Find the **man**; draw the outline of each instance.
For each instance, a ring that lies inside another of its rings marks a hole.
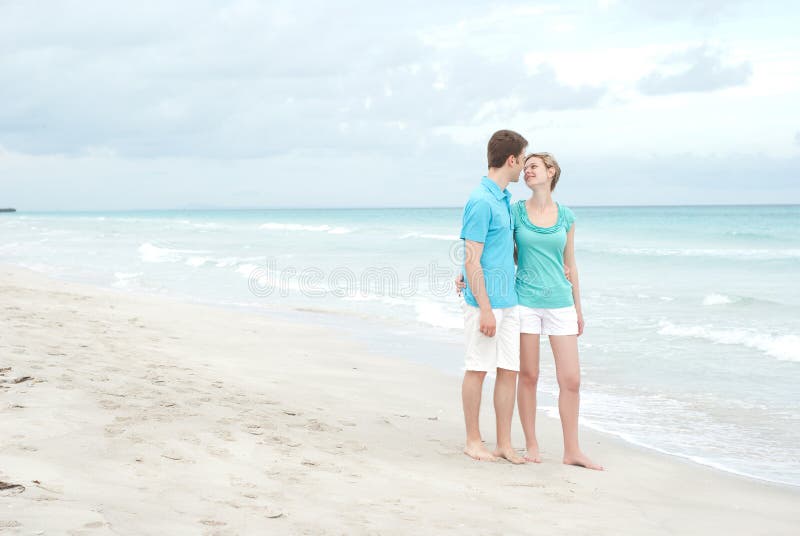
[[[501,130],[492,135],[487,147],[488,173],[471,195],[464,209],[461,237],[465,242],[465,262],[464,269],[466,281],[464,315],[466,346],[466,369],[462,386],[462,399],[466,428],[465,454],[477,460],[494,461],[500,456],[517,465],[525,462],[511,447],[511,424],[514,410],[517,374],[519,370],[519,319],[516,305],[513,227],[510,204],[511,195],[506,188],[509,183],[518,182],[523,166],[527,141],[517,132]],[[497,447],[493,454],[484,445],[480,436],[479,418],[483,381],[489,370],[496,370],[494,397],[497,437]]]

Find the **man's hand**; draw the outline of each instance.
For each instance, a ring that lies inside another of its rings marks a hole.
[[[481,333],[489,337],[493,337],[496,332],[496,320],[493,312],[490,308],[485,310],[481,310],[480,315],[480,329]]]
[[[461,296],[462,292],[466,287],[466,283],[465,282],[463,273],[460,273],[456,279],[455,282],[455,286],[458,296]]]

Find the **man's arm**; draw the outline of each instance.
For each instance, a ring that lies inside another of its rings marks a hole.
[[[480,332],[487,336],[494,337],[496,330],[496,320],[492,311],[490,300],[486,291],[485,280],[482,267],[480,261],[484,246],[483,243],[469,240],[465,240],[466,256],[465,265],[467,278],[469,282],[469,287],[479,306],[480,310]]]

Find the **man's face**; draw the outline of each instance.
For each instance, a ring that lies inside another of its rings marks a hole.
[[[513,176],[510,182],[519,182],[521,174],[523,170],[525,157],[525,149],[520,153],[520,154],[513,158],[511,163],[513,172]]]

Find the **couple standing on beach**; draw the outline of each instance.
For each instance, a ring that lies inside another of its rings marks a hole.
[[[540,336],[547,335],[554,355],[559,389],[559,407],[564,439],[563,463],[603,470],[581,451],[578,440],[578,421],[580,374],[577,338],[583,331],[577,268],[574,253],[575,218],[571,210],[555,202],[551,194],[562,172],[555,158],[547,153],[526,154],[528,142],[519,134],[508,129],[493,134],[488,144],[488,173],[470,196],[464,210],[461,237],[465,242],[464,282],[458,282],[465,294],[464,317],[466,344],[466,369],[461,390],[466,427],[466,454],[477,460],[491,461],[502,458],[516,464],[541,461],[535,430]],[[489,371],[496,371],[494,402],[496,418],[497,448],[491,453],[483,443],[479,426],[479,415],[484,378]],[[526,442],[526,454],[520,457],[511,445],[511,429],[516,398]],[[523,171],[526,184],[534,192],[530,199],[511,204],[507,184],[518,181]]]

